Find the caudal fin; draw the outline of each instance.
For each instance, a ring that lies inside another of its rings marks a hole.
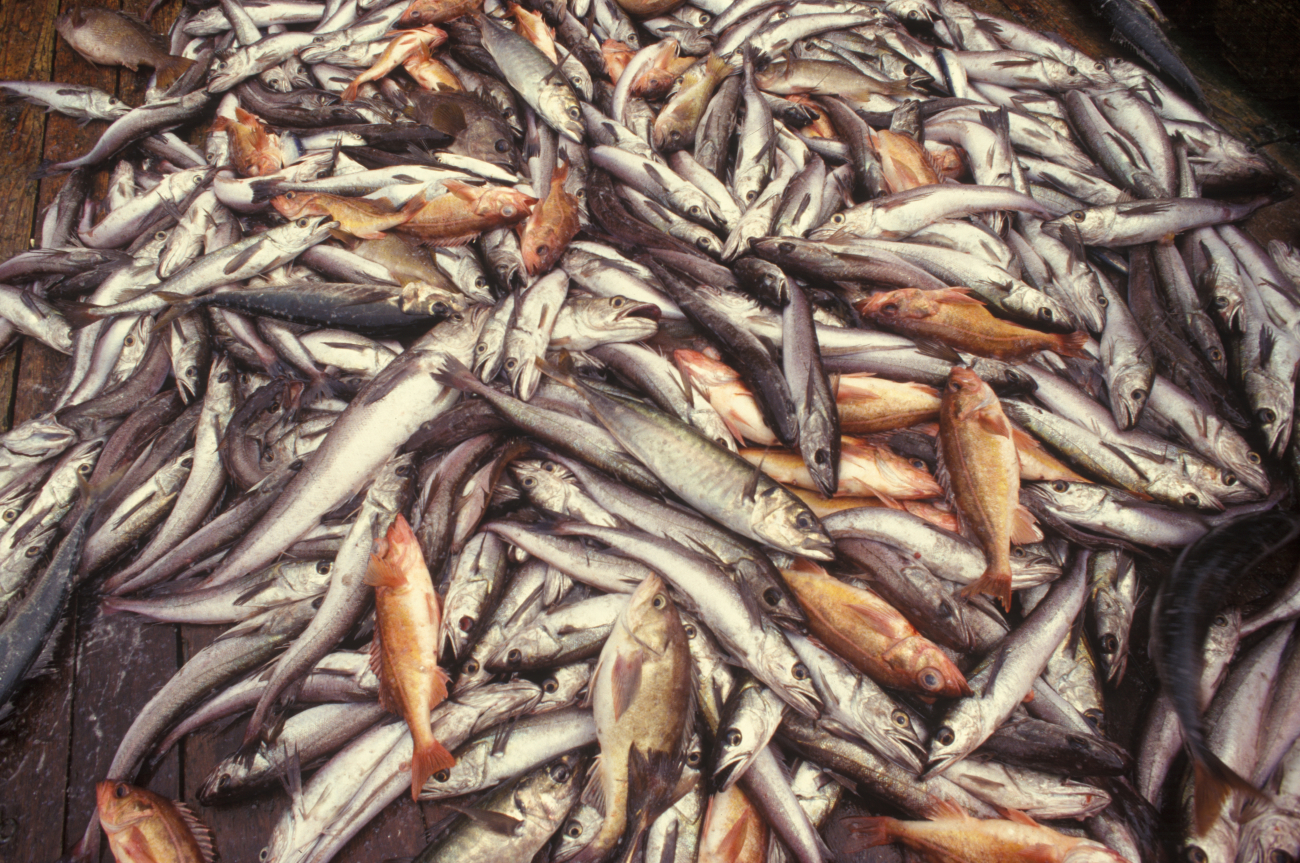
[[[412,799],[418,802],[420,790],[429,777],[438,771],[447,770],[454,766],[456,761],[453,755],[437,740],[431,740],[429,744],[416,750],[413,755],[411,763],[412,787]]]
[[[157,86],[163,90],[167,90],[194,65],[194,61],[185,57],[170,56],[165,63],[160,63],[156,70],[157,76]]]
[[[1208,833],[1219,816],[1225,801],[1232,791],[1238,791],[1252,798],[1260,798],[1264,794],[1235,772],[1212,753],[1206,751],[1204,759],[1193,761],[1194,779],[1194,808],[1195,822],[1198,835],[1204,835]]]
[[[1072,332],[1058,335],[1055,352],[1067,357],[1081,357],[1086,356],[1085,347],[1089,339],[1089,333],[1084,329],[1078,329]]]
[[[891,843],[893,839],[891,827],[895,819],[888,817],[878,817],[865,816],[844,819],[843,824],[848,828],[850,835],[842,848],[846,854],[852,855],[866,849]]]
[[[1012,578],[1009,568],[1000,572],[991,565],[984,573],[978,581],[964,588],[959,592],[963,596],[971,596],[983,593],[997,598],[1005,610],[1009,611],[1012,603]]]

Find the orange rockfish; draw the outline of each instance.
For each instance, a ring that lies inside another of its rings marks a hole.
[[[962,590],[966,594],[983,592],[999,598],[1008,611],[1011,603],[1010,543],[1035,541],[1041,536],[1030,514],[1019,503],[1020,463],[1011,427],[993,390],[970,368],[955,366],[950,373],[940,413],[939,451],[942,463],[941,478],[946,474],[949,490],[962,518],[985,552],[988,566],[980,579]]]
[[[865,434],[894,430],[937,419],[940,405],[940,394],[932,387],[917,382],[896,382],[866,374],[848,374],[839,377],[836,392],[836,404],[840,419],[841,430],[848,433]]]
[[[380,680],[380,703],[385,709],[403,716],[411,732],[415,748],[411,763],[412,798],[417,800],[420,789],[431,774],[455,765],[455,759],[447,749],[433,737],[429,719],[431,709],[446,699],[448,674],[437,665],[437,635],[440,622],[440,604],[416,537],[404,517],[398,514],[383,540],[375,544],[381,553],[372,555],[366,579],[375,589],[375,634],[371,646],[371,666]]]
[[[856,305],[859,313],[886,329],[906,335],[926,338],[975,355],[1009,361],[1024,360],[1045,349],[1069,357],[1083,357],[1088,335],[1083,329],[1064,334],[1041,332],[994,317],[980,300],[969,295],[967,289],[954,287],[935,290],[905,288],[876,294]]]
[[[225,131],[230,145],[231,159],[240,175],[246,177],[264,176],[280,170],[283,165],[279,137],[267,131],[260,119],[241,108],[235,107],[236,121],[218,115],[212,126],[213,131]]]
[[[514,3],[509,3],[509,9],[517,23],[516,31],[527,39],[553,62],[558,65],[560,61],[555,46],[555,31],[545,23],[542,15],[522,7]]]
[[[673,354],[675,362],[696,389],[706,397],[735,439],[761,445],[773,445],[779,442],[770,429],[754,396],[737,371],[719,360],[694,350],[678,349]]]
[[[426,202],[409,220],[398,226],[397,230],[411,234],[426,245],[441,246],[460,246],[470,242],[484,231],[504,225],[514,224],[528,218],[537,199],[509,187],[493,186],[474,186],[455,180],[448,180],[443,183],[447,193]]]
[[[444,43],[447,38],[446,32],[434,26],[423,26],[416,29],[399,31],[391,40],[375,64],[357,76],[342,93],[340,98],[344,101],[356,100],[359,86],[363,83],[376,80],[383,77],[423,49],[426,53],[432,48]]]
[[[405,29],[446,22],[481,9],[483,5],[482,0],[413,0],[406,10],[393,26],[397,29]]]
[[[339,223],[339,230],[361,239],[383,239],[386,235],[384,231],[406,222],[424,204],[423,199],[418,197],[398,211],[385,201],[360,198],[350,198],[315,192],[290,191],[271,200],[278,213],[291,220],[303,215],[327,215]]]
[[[989,863],[1128,863],[1124,857],[1096,841],[1066,835],[1036,823],[1028,816],[1016,810],[1005,810],[1006,819],[976,819],[948,800],[935,800],[935,814],[930,821],[903,821],[889,817],[858,817],[843,820],[852,836],[844,850],[850,855],[867,848],[899,842],[916,851],[921,858],[936,863],[960,863],[964,861]]]
[[[767,824],[739,785],[734,784],[724,791],[716,792],[709,800],[700,837],[696,863],[763,863],[767,860],[768,830]]]
[[[879,159],[885,183],[890,193],[900,192],[939,182],[938,174],[925,150],[924,146],[909,136],[882,129],[870,131],[870,142]]]
[[[534,209],[520,232],[520,242],[523,260],[530,275],[537,275],[549,271],[558,260],[581,227],[579,216],[580,201],[563,187],[569,171],[567,162],[561,162],[553,173],[549,193]]]
[[[897,501],[936,498],[944,492],[926,469],[923,462],[919,465],[893,451],[885,444],[846,436],[841,438],[841,454],[839,480],[836,496],[876,496],[896,508],[901,508]],[[740,455],[752,464],[761,465],[762,470],[776,481],[814,490],[818,488],[799,453],[790,450],[740,449]]]
[[[102,781],[96,785],[97,815],[107,837],[110,849],[118,863],[212,863],[215,856],[210,831],[183,803],[173,801],[142,788],[122,782]]]
[[[462,91],[464,89],[459,79],[451,69],[439,60],[431,56],[429,50],[422,46],[401,62],[403,67],[421,88],[434,92]]]
[[[796,558],[794,569],[782,570],[785,581],[808,616],[810,632],[834,652],[881,685],[912,691],[931,697],[955,697],[972,694],[965,678],[956,666],[938,646],[920,634],[898,610],[872,591],[851,586],[830,575],[815,563]]]
[[[819,492],[788,485],[789,490],[803,501],[819,518],[850,509],[869,507],[889,507],[889,504],[877,497],[839,497],[825,498]],[[953,532],[959,532],[960,522],[950,513],[941,509],[931,502],[922,500],[906,500],[897,502],[904,510],[937,526]]]

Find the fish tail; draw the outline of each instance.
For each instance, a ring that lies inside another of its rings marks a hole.
[[[485,388],[481,381],[474,375],[472,371],[457,359],[449,355],[444,355],[440,370],[431,373],[434,379],[445,386],[466,392],[479,393]]]
[[[1067,357],[1082,357],[1086,355],[1084,348],[1090,338],[1087,331],[1083,329],[1078,329],[1070,333],[1059,334],[1056,340],[1058,345],[1055,349],[1057,353]]]
[[[345,89],[340,95],[341,102],[351,102],[356,100],[360,84],[359,80],[354,79]]]
[[[412,788],[412,799],[418,802],[420,790],[429,777],[438,771],[447,770],[454,766],[456,761],[453,755],[437,740],[431,739],[428,744],[416,749],[413,754],[411,764]]]
[[[1219,815],[1225,801],[1231,792],[1238,791],[1252,798],[1260,798],[1264,794],[1239,775],[1212,753],[1205,752],[1203,758],[1193,761],[1194,779],[1194,812],[1197,835],[1204,835],[1210,831]]]
[[[887,816],[879,817],[864,816],[844,819],[843,824],[848,828],[850,835],[844,847],[845,853],[852,855],[869,848],[890,844],[893,838],[891,828],[895,819]]]
[[[1009,611],[1012,603],[1012,577],[1009,568],[996,568],[991,565],[977,581],[963,588],[960,592],[962,596],[971,596],[983,593],[999,599],[1005,610]]]
[[[103,320],[99,307],[91,304],[72,301],[65,301],[55,304],[63,314],[72,330],[79,330]]]
[[[156,71],[158,88],[165,90],[169,88],[194,65],[194,61],[183,57],[169,56],[168,60],[160,64]]]

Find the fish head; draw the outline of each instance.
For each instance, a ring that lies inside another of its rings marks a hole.
[[[891,649],[891,663],[903,668],[910,676],[916,690],[932,697],[955,698],[972,694],[970,688],[963,674],[941,649],[921,636],[912,636]]]
[[[1014,283],[1011,290],[1001,303],[1003,309],[1018,316],[1022,319],[1033,321],[1037,327],[1051,331],[1068,332],[1075,329],[1071,314],[1053,298],[1025,283]]]
[[[705,391],[713,387],[737,381],[740,377],[738,372],[718,359],[698,351],[687,349],[676,349],[673,353],[673,358],[678,367],[685,370],[693,382]]]
[[[324,241],[330,237],[333,230],[339,228],[339,223],[327,216],[315,215],[305,215],[298,217],[284,226],[279,233],[267,232],[265,237],[278,239],[281,247],[299,250]]]
[[[1132,429],[1136,424],[1149,396],[1152,379],[1152,366],[1144,364],[1134,364],[1121,367],[1113,372],[1108,383],[1108,394],[1113,415],[1120,430]]]
[[[932,737],[924,778],[938,775],[971,752],[982,742],[981,702],[977,699],[964,699],[946,714]]]
[[[638,342],[651,337],[657,333],[661,312],[658,306],[651,303],[637,301],[621,296],[605,297],[573,298],[567,302],[573,316],[573,326],[579,333],[593,337],[598,343],[615,343]]]
[[[754,675],[775,692],[789,707],[810,718],[818,718],[823,708],[823,702],[814,685],[812,672],[793,650],[779,628],[769,618],[763,618],[764,639],[762,645],[752,658]]]
[[[580,703],[586,696],[594,665],[594,660],[586,660],[554,668],[541,682],[542,695],[534,711],[540,712],[574,706]]]
[[[1248,401],[1253,411],[1256,424],[1269,443],[1269,453],[1280,456],[1291,438],[1294,415],[1294,398],[1293,387],[1267,374],[1248,369],[1243,378]]]
[[[765,748],[772,732],[780,720],[780,710],[775,717],[760,709],[740,711],[726,719],[718,731],[714,775],[715,786],[721,790],[726,790],[744,773]]]
[[[603,811],[588,803],[581,803],[571,811],[560,829],[551,859],[556,863],[564,863],[576,856],[595,837],[604,819]]]
[[[866,702],[875,700],[871,695],[864,694],[851,698],[848,707],[855,714],[859,728],[867,734],[868,742],[889,759],[918,775],[924,768],[926,760],[925,729],[921,717],[915,716],[906,708],[897,704],[888,705],[888,715],[884,716],[882,706],[878,704],[870,705]]]
[[[538,199],[508,187],[486,187],[475,201],[474,210],[477,215],[495,218],[499,224],[512,224],[523,220],[531,215],[533,205],[537,203]]]
[[[756,493],[751,513],[751,529],[756,538],[773,547],[795,555],[826,562],[834,560],[834,544],[815,515],[803,502],[776,483],[770,482],[765,489]]]
[[[633,592],[621,616],[622,624],[633,634],[634,638],[657,655],[663,655],[672,648],[686,649],[686,635],[676,606],[669,594],[664,580],[659,575],[650,575]]]
[[[115,833],[141,823],[160,814],[153,794],[143,789],[119,781],[105,780],[96,784],[97,814],[107,833]]]
[[[228,758],[219,764],[206,778],[197,793],[198,800],[204,805],[211,805],[228,802],[237,798],[241,791],[240,784],[253,760],[241,753]]]
[[[246,49],[234,49],[219,55],[213,59],[208,76],[207,93],[223,93],[254,74],[252,54]]]
[[[1022,500],[1031,510],[1036,505],[1044,507],[1054,512],[1066,513],[1076,518],[1088,518],[1097,514],[1106,506],[1110,494],[1106,487],[1094,483],[1072,482],[1059,480],[1021,483]]]
[[[876,293],[859,302],[856,307],[860,315],[875,321],[886,323],[903,320],[917,320],[932,316],[938,311],[938,304],[929,299],[921,289],[909,288]]]
[[[538,817],[553,825],[572,808],[581,791],[586,770],[586,757],[576,752],[572,752],[561,756],[547,765],[535,784],[531,784],[524,793],[529,798],[527,809],[531,815],[535,811]]]
[[[1093,68],[1082,68],[1056,61],[1047,60],[1043,64],[1048,79],[1053,89],[1062,90],[1105,85],[1112,82],[1103,63],[1094,61],[1090,64]]]
[[[1116,218],[1116,211],[1114,205],[1075,210],[1043,223],[1043,228],[1068,242],[1072,241],[1080,245],[1100,245],[1110,234]]]
[[[1237,859],[1246,863],[1292,863],[1296,849],[1300,847],[1300,827],[1291,811],[1270,805],[1259,814],[1244,820],[1238,842]]]
[[[557,132],[575,142],[582,142],[585,134],[582,112],[577,98],[570,84],[565,78],[561,77],[563,73],[557,69],[555,75],[542,86],[538,95],[539,114],[546,118]]]
[[[1045,583],[1056,580],[1062,575],[1061,563],[1050,553],[1030,545],[1014,545],[1010,551],[1011,569],[1016,583]]]
[[[382,539],[375,540],[373,548],[374,556],[398,573],[409,576],[422,570],[427,573],[422,551],[410,525],[402,514],[398,512]]]
[[[448,15],[454,13],[459,14],[464,4],[453,0],[414,0],[393,26],[396,29],[404,29],[421,28],[428,25],[448,20]]]
[[[943,397],[945,401],[954,405],[958,413],[965,415],[968,411],[977,409],[980,405],[996,398],[988,385],[973,369],[963,366],[954,366],[950,371]]]
[[[1126,665],[1132,608],[1113,591],[1098,591],[1093,596],[1093,613],[1096,624],[1097,645],[1107,681],[1117,681],[1123,677]]]
[[[539,506],[551,512],[565,512],[565,500],[568,490],[565,479],[561,478],[560,471],[568,475],[567,483],[573,483],[572,474],[562,467],[551,461],[524,459],[518,459],[510,463],[509,468],[528,497]]]

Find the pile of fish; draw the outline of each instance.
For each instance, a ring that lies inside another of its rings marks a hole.
[[[135,785],[185,735],[248,715],[245,742],[207,777],[198,798],[209,806],[288,789],[261,863],[325,863],[402,794],[446,804],[420,861],[816,861],[834,858],[818,830],[831,825],[841,855],[896,842],[937,861],[1287,861],[1300,854],[1300,579],[1244,607],[1230,588],[1296,530],[1287,495],[1299,464],[1292,441],[1300,341],[1300,253],[1278,242],[1264,248],[1235,223],[1280,197],[1271,165],[1155,74],[1127,60],[1090,58],[1058,39],[948,0],[572,0],[503,5],[497,0],[202,0],[185,3],[167,38],[118,11],[75,7],[58,20],[61,37],[92,62],[153,70],[143,106],[83,86],[4,81],[2,92],[105,127],[90,153],[39,171],[66,178],[29,249],[0,265],[0,327],[71,355],[53,408],[0,436],[0,706],[49,659],[74,590],[99,597],[99,613],[228,628],[152,696],[120,743],[74,857],[96,858],[103,833],[119,861],[211,861],[215,841],[186,807]],[[1151,656],[1166,685],[1131,750],[1106,736],[1107,705],[1125,674],[1143,597],[1156,599]],[[97,172],[112,172],[104,198],[88,195]],[[831,822],[841,803],[865,814]],[[1170,843],[1157,806],[1177,820]]]

